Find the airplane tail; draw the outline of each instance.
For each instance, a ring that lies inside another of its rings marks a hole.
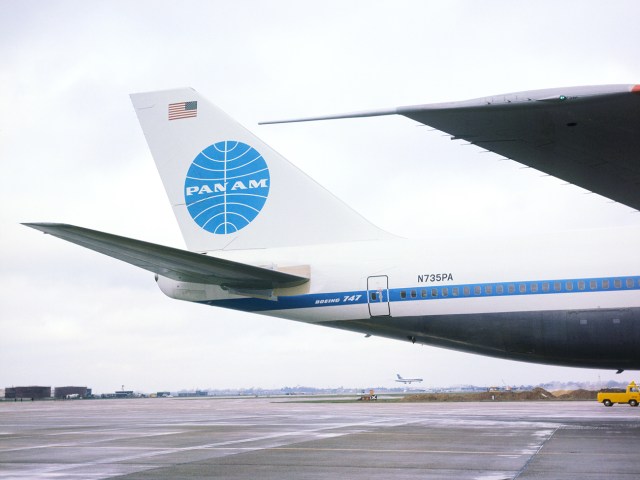
[[[392,238],[389,234],[375,226],[330,193],[243,127],[191,88],[132,94],[131,99],[188,248],[193,251],[229,250],[297,246],[311,244]]]
[[[403,380],[403,376],[402,378],[400,374],[397,374],[397,378],[400,380]]]

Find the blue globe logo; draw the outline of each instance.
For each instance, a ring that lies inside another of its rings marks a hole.
[[[214,234],[229,234],[237,232],[253,221],[262,209],[268,196],[270,187],[270,176],[266,162],[260,153],[247,144],[236,141],[222,141],[209,146],[197,155],[189,168],[185,182],[185,203],[192,218],[203,229]]]

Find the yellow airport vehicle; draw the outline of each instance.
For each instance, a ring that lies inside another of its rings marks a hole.
[[[598,392],[597,401],[604,404],[605,406],[610,407],[615,403],[624,404],[628,404],[633,407],[638,407],[640,400],[640,387],[633,381],[627,386],[626,391],[619,389],[605,389]]]
[[[362,401],[376,401],[377,399],[377,393],[376,395],[373,389],[371,389],[370,391],[369,389],[369,394],[364,394],[364,390],[362,394],[362,396],[357,400]]]

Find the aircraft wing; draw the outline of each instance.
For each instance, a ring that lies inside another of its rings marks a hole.
[[[296,286],[307,282],[309,278],[218,258],[111,234],[66,224],[48,223],[25,223],[24,225],[123,261],[152,272],[179,281],[218,285],[227,288],[254,290],[266,290]]]
[[[402,115],[450,134],[453,139],[461,139],[636,209],[640,210],[640,85],[606,85],[602,86],[574,87],[521,92],[458,102],[400,107],[393,109],[359,112],[341,115],[289,120],[298,121],[364,117],[397,114]]]

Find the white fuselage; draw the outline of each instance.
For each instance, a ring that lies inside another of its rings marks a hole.
[[[370,317],[367,282],[370,277],[387,276],[389,292],[389,313],[391,317],[524,311],[564,310],[640,307],[640,284],[636,277],[640,272],[640,256],[634,239],[640,239],[640,228],[622,228],[605,231],[591,230],[511,238],[490,238],[470,242],[466,239],[437,238],[421,241],[400,239],[381,242],[360,242],[262,250],[215,252],[215,256],[274,269],[303,265],[310,266],[310,282],[307,286],[277,291],[277,297],[260,307],[260,313],[312,323]],[[187,284],[164,279],[159,282],[162,289],[169,296],[185,300],[203,302],[244,299],[246,295],[234,295],[217,286]],[[287,297],[306,297],[314,301],[302,302],[299,308],[286,304]],[[610,279],[609,286],[601,284],[603,279]],[[616,278],[622,281],[621,287],[616,287]],[[598,281],[594,288],[591,281]]]
[[[277,270],[305,267],[309,271],[310,281],[298,287],[267,292],[237,292],[220,286],[184,283],[160,277],[158,283],[163,292],[174,298],[328,326],[358,332],[516,360],[583,367],[627,369],[640,367],[640,262],[635,239],[640,238],[640,228],[622,228],[606,231],[582,231],[512,238],[497,237],[474,241],[451,238],[435,238],[420,242],[401,239],[288,248],[227,252],[216,252],[216,256]]]

